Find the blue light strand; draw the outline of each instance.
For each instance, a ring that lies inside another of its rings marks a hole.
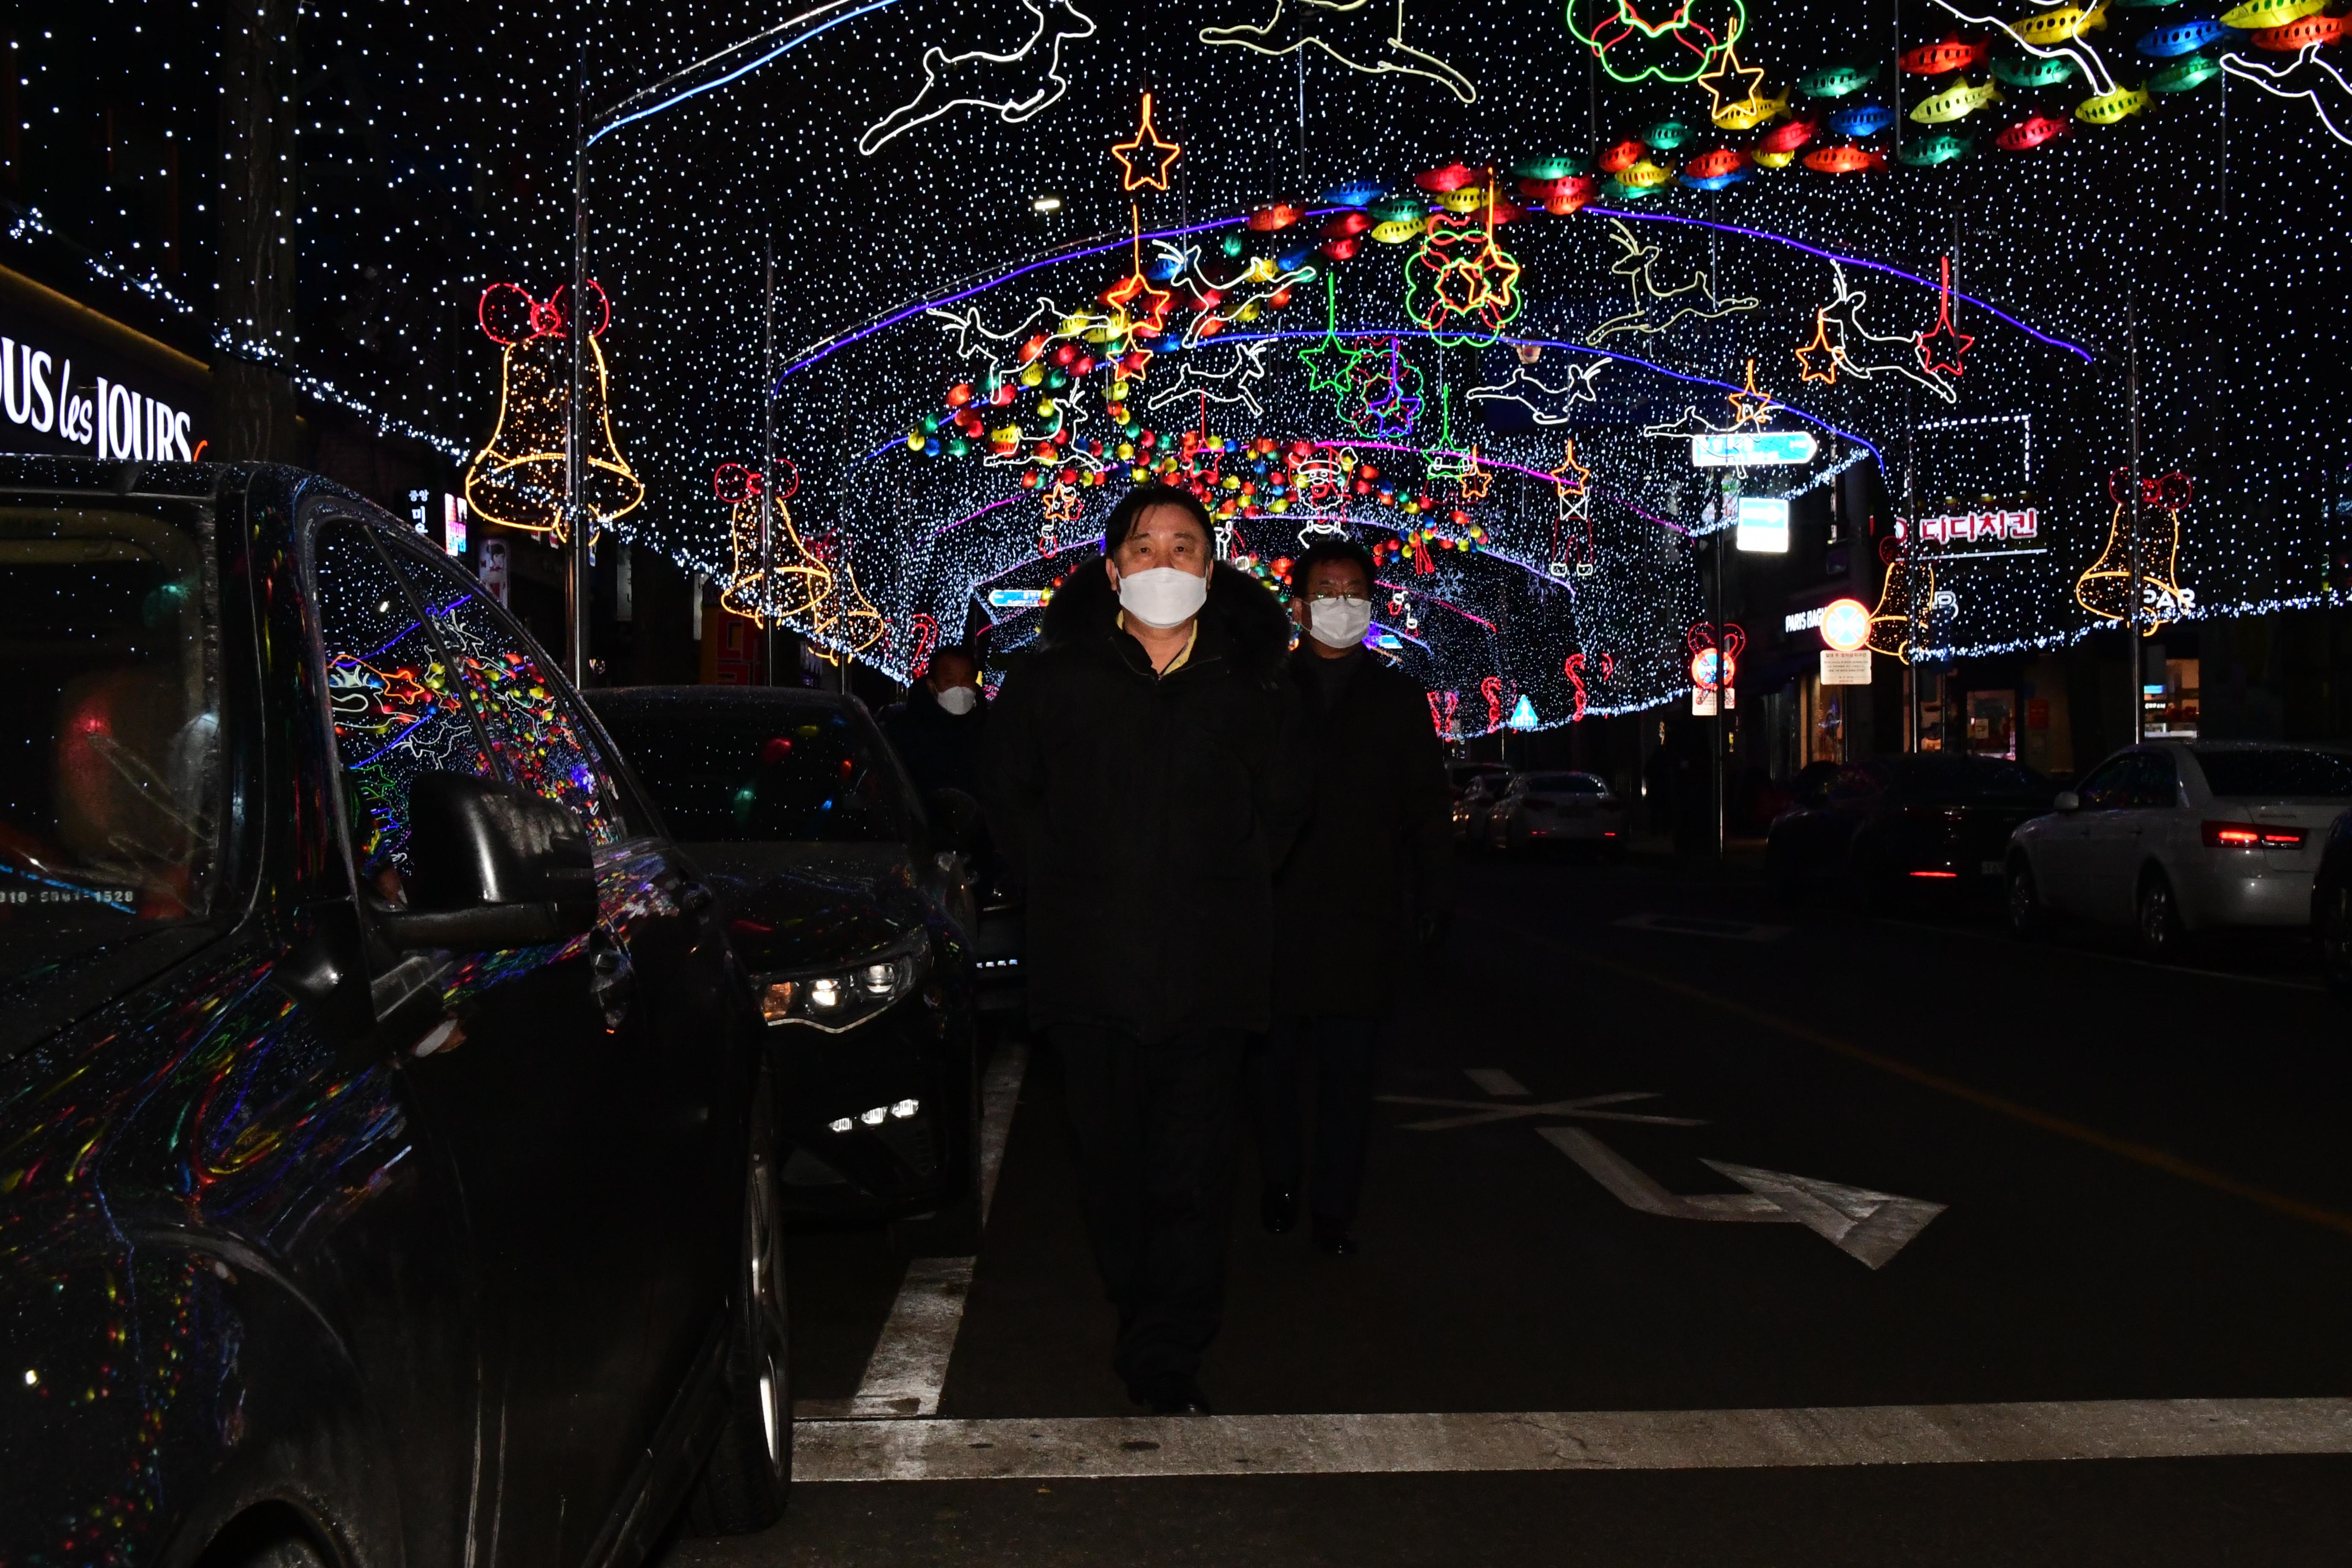
[[[644,110],[616,119],[590,134],[584,143],[592,146],[608,133],[661,112],[688,100],[733,82],[837,26],[896,4],[898,0],[873,0],[864,6],[819,24],[757,58],[710,81],[681,91]],[[789,26],[804,18],[795,18],[782,26]],[[734,47],[746,47],[757,38]]]

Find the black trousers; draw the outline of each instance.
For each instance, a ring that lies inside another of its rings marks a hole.
[[[1235,1155],[1239,1071],[1245,1037],[1239,1030],[1202,1028],[1150,1046],[1117,1029],[1065,1024],[1048,1031],[1065,1071],[1066,1097],[1077,1142],[1088,1234],[1109,1300],[1120,1314],[1115,1368],[1133,1389],[1144,1390],[1171,1378],[1193,1376],[1220,1326],[1232,1204],[1231,1175]]]
[[[1366,1160],[1377,1025],[1370,1020],[1328,1017],[1281,1017],[1250,1054],[1248,1064],[1249,1094],[1255,1114],[1261,1180],[1265,1185],[1296,1193],[1307,1174],[1298,1079],[1301,1058],[1312,1059],[1315,1074],[1315,1151],[1307,1203],[1313,1217],[1346,1227],[1358,1215]]]

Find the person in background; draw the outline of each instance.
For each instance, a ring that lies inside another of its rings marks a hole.
[[[1374,579],[1370,553],[1350,542],[1316,543],[1293,566],[1293,616],[1306,634],[1290,663],[1302,700],[1315,784],[1307,823],[1275,885],[1282,965],[1275,997],[1276,1024],[1249,1058],[1249,1082],[1257,1131],[1263,1225],[1276,1235],[1292,1230],[1307,1167],[1301,1126],[1300,1063],[1312,1061],[1316,1084],[1315,1154],[1307,1190],[1316,1245],[1339,1257],[1357,1251],[1353,1232],[1363,1180],[1376,1046],[1401,971],[1441,950],[1454,909],[1451,801],[1442,750],[1421,685],[1366,648]]]
[[[927,798],[939,789],[950,788],[976,795],[987,709],[980,689],[978,663],[968,647],[952,645],[934,651],[926,674],[910,689],[905,700],[886,710],[878,721],[884,733],[899,754],[919,793]]]
[[[1107,519],[1103,558],[1077,567],[1045,608],[1040,648],[1007,677],[990,718],[982,795],[1003,849],[1027,882],[1026,989],[1031,1018],[1059,1057],[1076,1144],[1088,1234],[1119,1327],[1113,1365],[1136,1402],[1160,1414],[1207,1414],[1197,1372],[1221,1321],[1242,1058],[1247,1037],[1268,1026],[1272,987],[1272,880],[1307,805],[1307,769],[1298,736],[1297,697],[1284,669],[1289,635],[1279,603],[1249,574],[1216,562],[1208,512],[1188,490],[1147,484],[1129,491]]]

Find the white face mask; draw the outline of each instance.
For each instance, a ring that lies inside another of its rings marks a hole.
[[[1328,647],[1344,648],[1361,644],[1370,627],[1371,616],[1370,601],[1353,597],[1318,598],[1308,601],[1310,635]]]
[[[978,703],[979,693],[971,687],[957,685],[936,693],[936,701],[940,708],[951,715],[962,716],[971,712]]]
[[[1160,567],[1121,574],[1118,593],[1122,610],[1146,626],[1162,630],[1179,626],[1194,616],[1205,603],[1207,577],[1172,567]]]

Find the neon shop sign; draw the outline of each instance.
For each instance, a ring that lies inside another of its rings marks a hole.
[[[100,460],[194,461],[193,415],[99,374],[89,387],[76,387],[72,355],[55,355],[31,342],[0,336],[0,399],[9,423],[86,448]]]
[[[1990,510],[1923,519],[1916,523],[1916,538],[1925,542],[1971,542],[1978,540],[2033,540],[2038,538],[2038,510],[2029,507],[2021,510]],[[1897,518],[1895,531],[1897,539],[1911,539],[1911,525]]]

